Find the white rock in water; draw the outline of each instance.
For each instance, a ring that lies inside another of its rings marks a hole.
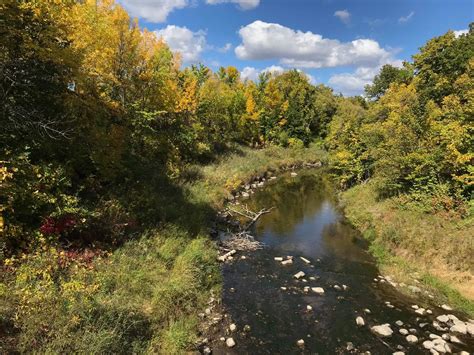
[[[428,309],[426,311],[427,314],[432,314],[433,313],[432,310]]]
[[[248,198],[250,196],[249,193],[248,193],[244,191],[243,193],[242,191],[242,197],[244,198]]]
[[[422,315],[426,314],[425,313],[425,309],[424,308],[420,308],[416,310],[415,309],[415,313]]]
[[[302,271],[300,271],[293,276],[297,279],[298,279],[305,276],[305,273]]]
[[[401,351],[397,351],[397,352],[392,353],[392,355],[405,355],[405,353]]]
[[[305,291],[303,292],[307,292],[305,293],[309,292],[310,287],[309,286],[305,286],[303,290]]]
[[[400,330],[399,328],[399,333],[403,335],[407,335],[409,333],[407,329],[401,328]]]
[[[300,259],[306,263],[309,264],[311,263],[310,260],[309,260],[305,258],[300,256]]]
[[[287,289],[288,288],[283,286],[279,288],[283,291],[286,291]]]
[[[301,339],[297,341],[297,345],[301,347],[304,346],[304,342],[305,343],[303,339]]]
[[[335,285],[333,286],[334,288],[335,289],[339,291],[343,290],[342,289],[339,285]]]
[[[450,329],[451,332],[454,332],[463,334],[467,334],[467,327],[465,323],[460,321],[457,321]]]
[[[414,343],[418,342],[418,338],[416,336],[412,335],[408,335],[406,338],[406,340],[410,343]]]
[[[312,276],[310,276],[309,279],[313,281],[316,280],[316,277]]]
[[[233,338],[228,338],[227,337],[226,342],[227,347],[231,348],[235,346],[236,344]]]
[[[403,326],[404,323],[400,320],[398,320],[394,323],[398,326]]]
[[[289,174],[293,177],[297,177],[295,176],[299,175],[295,172],[291,172],[291,174]]]
[[[288,259],[283,261],[280,263],[283,265],[289,265],[293,263],[293,260],[292,259]]]
[[[237,328],[236,324],[232,323],[233,324],[230,324],[229,328],[232,332],[236,330]]]
[[[275,262],[276,261],[281,261],[279,262],[283,261],[283,257],[274,257]]]
[[[457,336],[453,335],[451,335],[449,341],[453,343],[463,344],[463,343]]]
[[[313,309],[311,305],[307,305],[306,308],[308,311],[312,311],[312,309]]]
[[[416,310],[419,309],[419,306],[417,305],[413,305],[410,307]]]
[[[383,337],[387,337],[392,335],[393,334],[393,330],[391,328],[389,324],[382,324],[384,325],[380,325],[371,327],[371,330],[378,335]]]
[[[212,353],[212,350],[207,346],[203,348],[203,354],[204,354],[208,355]]]
[[[436,318],[439,322],[445,323],[449,321],[451,319],[447,316],[449,315],[441,315]]]
[[[364,309],[364,312],[367,314],[371,314],[371,313],[370,309]]]
[[[348,289],[348,286],[344,284],[342,286],[344,291]]]
[[[316,293],[319,294],[324,294],[324,292],[325,292],[323,288],[319,287],[312,287],[311,290]]]
[[[365,324],[365,322],[363,318],[359,316],[356,318],[356,322],[357,326],[364,326]]]
[[[422,344],[425,349],[431,349],[435,346],[433,342],[429,340],[427,340],[422,343]]]
[[[466,323],[467,332],[472,336],[474,336],[474,324],[470,322],[468,323]]]
[[[451,309],[453,308],[445,304],[441,305],[440,307],[445,310],[449,311],[453,310]]]

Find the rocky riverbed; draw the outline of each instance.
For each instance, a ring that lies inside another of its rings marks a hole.
[[[366,250],[366,243],[345,220],[335,198],[335,194],[323,173],[304,171],[272,179],[252,189],[252,199],[238,201],[256,210],[271,207],[276,208],[258,220],[252,231],[256,238],[265,245],[264,249],[251,252],[234,251],[223,260],[224,287],[222,300],[211,298],[208,308],[202,311],[203,336],[198,345],[201,353],[230,354],[317,353],[322,354],[364,353],[379,354],[412,354],[471,353],[474,348],[474,322],[445,305],[434,304],[428,292],[424,291],[413,276],[413,285],[398,284],[388,275],[380,275],[372,258]],[[406,296],[398,290],[403,287],[410,291],[413,296]]]

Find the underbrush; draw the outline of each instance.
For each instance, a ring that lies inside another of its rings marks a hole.
[[[472,315],[474,314],[473,262],[471,257],[474,253],[474,230],[473,215],[462,217],[457,214],[447,214],[442,211],[437,213],[427,212],[416,204],[403,203],[407,197],[401,197],[382,200],[377,200],[374,186],[370,182],[365,184],[356,186],[342,193],[341,198],[347,217],[363,234],[371,243],[370,250],[384,270],[397,274],[399,278],[409,281],[413,274],[422,275],[416,278],[429,289],[436,290],[437,296],[440,302],[447,302]]]

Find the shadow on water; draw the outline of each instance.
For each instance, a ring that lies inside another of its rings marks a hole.
[[[323,172],[306,171],[297,177],[283,176],[274,181],[262,190],[256,192],[246,203],[250,209],[257,210],[261,208],[276,207],[271,213],[263,216],[255,226],[254,235],[267,246],[263,250],[246,254],[246,258],[225,265],[223,270],[224,278],[223,306],[238,329],[233,335],[238,346],[228,350],[222,343],[214,345],[214,353],[260,354],[317,353],[321,354],[358,353],[369,351],[373,354],[388,354],[401,350],[408,354],[424,353],[420,345],[432,332],[442,335],[432,328],[431,321],[443,311],[434,309],[432,315],[420,316],[410,307],[417,301],[401,294],[392,285],[373,281],[379,275],[374,260],[368,252],[366,243],[352,226],[348,224],[337,204],[335,192]],[[392,337],[381,339],[371,333],[370,326],[390,323],[394,333]],[[403,328],[410,329],[420,340],[418,344],[410,345],[394,323],[398,320],[405,322]],[[294,256],[293,264],[284,266],[273,259],[277,256]],[[304,286],[325,288],[324,295],[304,291]],[[363,327],[358,327],[355,322],[356,316],[362,316],[367,324]],[[292,276],[300,270],[306,274],[304,279],[297,280]],[[304,348],[296,346],[298,339],[304,339]],[[336,290],[334,286],[347,286],[347,290]],[[311,264],[304,263],[300,255],[310,260]],[[249,332],[243,330],[245,325],[251,326]],[[370,314],[365,313],[364,309],[370,309]],[[385,302],[391,302],[390,309]],[[423,323],[430,323],[422,328]],[[460,348],[453,345],[453,350]]]

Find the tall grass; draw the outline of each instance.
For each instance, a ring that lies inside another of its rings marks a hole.
[[[400,205],[400,200],[395,198],[380,201],[375,198],[376,194],[371,183],[363,184],[356,186],[342,193],[341,200],[345,207],[345,211],[348,218],[364,235],[371,243],[371,251],[382,267],[404,279],[410,281],[410,277],[416,272],[422,275],[418,278],[426,287],[436,293],[440,302],[447,302],[474,316],[474,281],[472,276],[474,248],[474,225],[472,216],[463,219],[438,215]]]

